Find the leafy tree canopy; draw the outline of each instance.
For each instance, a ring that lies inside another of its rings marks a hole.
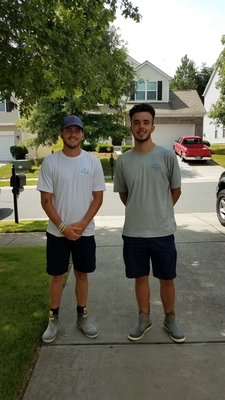
[[[216,67],[218,71],[219,77],[219,79],[217,83],[217,87],[220,91],[220,95],[218,100],[213,106],[210,112],[209,116],[214,119],[216,123],[225,125],[225,46],[216,64]],[[225,45],[225,34],[221,40],[223,45]]]
[[[12,94],[19,100],[21,113],[25,116],[29,114],[31,106],[35,105],[40,98],[56,99],[70,97],[76,98],[88,108],[99,103],[109,104],[113,106],[118,104],[122,94],[126,92],[127,88],[133,76],[133,71],[126,61],[126,53],[120,42],[116,33],[110,26],[115,19],[116,11],[120,8],[125,18],[129,17],[138,22],[140,17],[138,9],[128,0],[0,0],[0,61],[1,65],[0,90],[2,98],[10,98]]]
[[[119,108],[113,111],[107,113],[98,111],[90,112],[85,109],[82,101],[72,96],[60,97],[54,99],[50,99],[46,97],[41,98],[31,112],[28,118],[20,120],[20,127],[29,132],[37,133],[37,135],[33,141],[33,145],[37,146],[41,144],[46,145],[51,145],[57,142],[61,127],[62,120],[64,116],[73,113],[77,114],[82,118],[84,125],[85,138],[88,142],[93,143],[106,139],[110,136],[115,141],[120,141],[128,135],[129,130],[124,124],[124,116],[123,109]]]
[[[194,61],[190,60],[186,54],[181,60],[181,64],[176,70],[175,76],[171,82],[171,88],[174,89],[196,89],[196,69]]]
[[[191,60],[185,55],[181,60],[181,65],[177,69],[174,77],[171,82],[171,89],[179,89],[183,90],[188,89],[195,89],[198,93],[202,100],[203,101],[202,95],[209,79],[212,72],[213,67],[207,67],[205,63],[203,63],[200,69],[197,68],[193,60]]]

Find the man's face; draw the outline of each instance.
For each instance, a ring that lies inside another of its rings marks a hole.
[[[61,135],[64,145],[65,146],[71,149],[74,149],[80,146],[80,144],[84,138],[84,134],[82,130],[79,126],[75,125],[71,125],[63,129]]]
[[[151,136],[151,134],[154,130],[155,128],[153,124],[153,119],[152,115],[148,112],[137,112],[132,116],[131,125],[130,129],[136,141],[141,143],[142,142],[148,141]]]

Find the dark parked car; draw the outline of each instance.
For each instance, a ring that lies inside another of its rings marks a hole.
[[[217,215],[218,219],[221,224],[221,225],[225,226],[225,172],[223,172],[220,177],[218,183],[216,190],[217,199],[216,203],[216,207]]]

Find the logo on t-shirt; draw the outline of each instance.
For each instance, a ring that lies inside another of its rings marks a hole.
[[[154,163],[149,166],[153,169],[157,170],[161,170],[161,165],[155,162],[156,163]]]
[[[81,174],[88,175],[90,174],[90,170],[84,167],[84,169],[83,167],[80,171]]]

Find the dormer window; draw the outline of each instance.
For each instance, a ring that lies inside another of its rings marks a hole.
[[[131,100],[136,101],[157,101],[162,100],[162,81],[155,82],[153,81],[140,81],[135,83],[135,89],[133,95],[131,96]]]
[[[156,82],[144,81],[146,82],[138,82],[137,84],[135,96],[136,97],[135,100],[156,100],[156,94],[157,96],[156,89]]]

